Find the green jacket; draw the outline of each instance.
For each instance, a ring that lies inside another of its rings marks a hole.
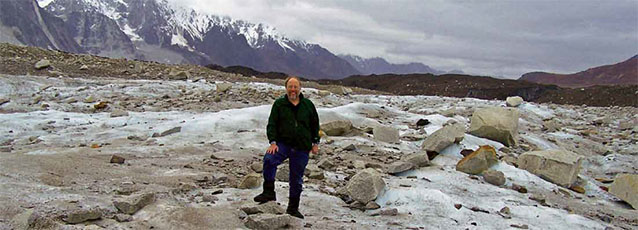
[[[279,143],[283,143],[300,150],[311,150],[313,143],[319,143],[319,121],[318,114],[314,105],[309,99],[304,98],[300,92],[300,103],[296,106],[290,103],[286,95],[277,99],[273,104],[269,118],[267,128],[267,135],[269,142],[275,141]]]

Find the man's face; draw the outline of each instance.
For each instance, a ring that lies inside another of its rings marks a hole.
[[[301,89],[299,81],[298,82],[295,78],[289,80],[286,86],[286,90],[288,98],[292,100],[296,100],[298,97]]]

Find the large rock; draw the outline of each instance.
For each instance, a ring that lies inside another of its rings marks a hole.
[[[490,167],[498,162],[498,159],[496,155],[496,150],[492,147],[488,145],[484,145],[458,162],[456,166],[456,170],[470,174],[476,175],[481,173],[486,170]]]
[[[318,95],[321,97],[325,97],[330,95],[331,93],[330,91],[324,90],[318,90]]]
[[[253,171],[257,173],[261,173],[263,170],[263,163],[261,162],[254,162],[250,167]]]
[[[330,170],[335,167],[335,166],[331,159],[327,158],[324,159],[323,159],[318,163],[318,167],[325,170]]]
[[[313,164],[309,164],[304,172],[304,175],[309,178],[312,179],[316,179],[321,180],[325,178],[325,175],[323,171],[317,165]]]
[[[430,165],[430,163],[428,155],[425,153],[421,153],[423,154],[411,154],[404,157],[403,160],[406,162],[412,163],[415,167],[419,168],[420,167],[424,167]]]
[[[377,126],[373,128],[373,135],[375,140],[377,140],[390,143],[399,143],[400,141],[399,131],[396,129],[392,127],[388,126]]]
[[[102,217],[102,213],[99,209],[95,208],[91,209],[82,209],[74,210],[68,213],[66,217],[66,218],[63,219],[66,223],[73,224],[81,223],[86,221],[99,219]]]
[[[186,71],[178,71],[180,70],[172,69],[169,74],[169,78],[173,80],[186,80],[190,78],[191,78],[191,76],[190,72]]]
[[[282,214],[285,212],[284,208],[280,206],[274,201],[270,201],[263,204],[242,206],[240,209],[243,211],[248,215],[258,214],[262,213],[277,214]]]
[[[412,169],[416,166],[414,164],[407,162],[401,161],[397,161],[388,166],[387,171],[388,174],[395,175]]]
[[[253,173],[246,175],[241,182],[238,187],[240,189],[251,189],[259,187],[262,181],[261,174],[256,173]]]
[[[488,169],[484,172],[483,173],[483,177],[485,181],[493,185],[499,186],[504,185],[506,181],[505,178],[504,173],[503,173],[500,171]]]
[[[340,86],[335,86],[337,87],[332,87],[328,89],[328,91],[338,95],[347,95],[352,93],[354,91],[351,89],[346,87]]]
[[[113,117],[117,117],[128,116],[129,114],[128,112],[120,109],[115,109],[111,112],[110,117],[115,118]]]
[[[345,134],[351,130],[353,126],[350,120],[337,120],[325,123],[320,125],[320,129],[324,131],[327,135],[332,136],[340,136]]]
[[[290,170],[288,165],[283,165],[277,169],[275,178],[277,181],[288,182],[289,180]]]
[[[178,126],[162,132],[163,133],[155,133],[151,136],[154,137],[162,137],[167,136],[172,134],[181,132],[181,126]]]
[[[232,88],[232,83],[227,82],[223,82],[221,83],[216,83],[216,91],[220,93],[224,93],[230,89]]]
[[[292,221],[292,216],[288,215],[263,214],[262,214],[255,215],[251,215],[247,217],[247,222],[244,224],[250,229],[255,229],[264,230],[279,229],[288,226]]]
[[[448,146],[454,143],[458,143],[463,140],[465,133],[465,127],[459,123],[448,125],[436,131],[429,136],[425,139],[422,145],[422,150],[429,151],[440,152]]]
[[[511,97],[507,97],[506,100],[506,105],[510,107],[516,107],[520,105],[524,102],[523,98],[519,96],[515,96]]]
[[[38,70],[46,68],[51,66],[51,62],[50,61],[46,59],[43,59],[39,61],[34,65],[35,69],[39,69]]]
[[[542,151],[537,151],[527,152],[520,155],[517,162],[520,169],[524,169],[544,179],[564,187],[568,188],[576,181],[581,165],[583,157],[578,155],[575,153],[565,150],[546,150]]]
[[[132,215],[139,210],[155,201],[155,193],[145,193],[143,194],[133,195],[125,198],[114,201],[114,205],[119,211],[123,213]]]
[[[476,110],[472,116],[470,130],[469,129],[470,134],[500,142],[509,147],[511,146],[515,146],[517,142],[518,132],[518,121],[520,114],[518,110],[511,108],[491,107],[489,108],[484,108]]]
[[[381,177],[381,176],[376,170],[371,168],[368,168],[361,171],[352,177],[349,181],[346,187],[349,196],[354,200],[366,204],[370,201],[374,200],[382,193],[385,186],[385,183]]]
[[[611,186],[609,188],[609,192],[630,204],[634,209],[638,209],[638,174],[618,174],[615,179]]]

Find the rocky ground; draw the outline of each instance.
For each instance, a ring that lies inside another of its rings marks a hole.
[[[327,83],[384,91],[399,95],[424,95],[458,97],[468,97],[484,99],[497,99],[504,100],[509,96],[521,96],[527,101],[539,103],[548,103],[604,107],[611,106],[629,106],[638,107],[638,81],[630,85],[604,86],[596,86],[573,88],[564,88],[556,86],[518,80],[492,78],[492,77],[449,74],[438,76],[430,74],[411,74],[405,75],[385,74],[383,75],[359,76],[351,76],[345,79],[330,81],[320,81]]]
[[[269,228],[286,225],[294,229],[501,229],[505,228],[554,229],[636,229],[638,221],[635,208],[608,191],[618,175],[638,173],[638,110],[634,107],[591,107],[571,105],[524,103],[512,109],[518,111],[515,145],[510,146],[471,134],[471,118],[478,109],[506,106],[504,101],[426,96],[390,96],[354,88],[352,92],[338,86],[310,84],[302,92],[317,105],[326,135],[322,140],[320,154],[312,156],[306,174],[301,209],[307,219],[300,220],[279,214],[287,203],[286,166],[280,166],[277,185],[278,202],[256,207],[251,198],[260,192],[261,159],[267,146],[265,127],[270,105],[283,91],[280,80],[255,79],[232,75],[194,66],[168,66],[155,63],[107,59],[2,45],[0,90],[0,229],[208,229]],[[532,150],[564,149],[577,154],[582,160],[577,180],[569,186],[561,186],[546,175],[534,174],[519,167],[521,156]],[[475,175],[457,169],[457,164],[467,154],[485,145],[493,148],[496,158],[488,171]],[[462,140],[434,141],[444,127],[457,127]],[[35,64],[46,57],[50,65],[37,69]]]

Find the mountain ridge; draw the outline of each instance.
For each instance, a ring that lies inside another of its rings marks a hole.
[[[25,4],[34,4],[31,8],[22,6],[15,14],[4,13],[0,24],[10,28],[17,28],[18,33],[44,40],[36,42],[13,36],[14,32],[4,33],[0,38],[15,44],[17,39],[21,45],[30,45],[78,53],[86,53],[115,58],[139,59],[174,64],[185,63],[202,65],[215,64],[225,66],[247,66],[263,72],[277,71],[312,78],[336,79],[359,73],[355,68],[320,45],[289,39],[277,33],[274,27],[202,13],[190,8],[182,7],[164,0],[67,0],[41,1],[44,7],[39,7],[36,0],[28,1],[3,1],[3,10],[12,9]],[[33,12],[44,12],[59,24],[54,28],[63,28],[59,36],[45,36],[43,32],[34,34],[23,28],[35,27],[42,31],[44,27],[39,26],[36,20],[20,21],[20,15],[36,14]],[[52,45],[61,41],[65,41],[63,45]],[[25,24],[18,27],[12,24]],[[5,34],[10,38],[3,38]]]
[[[409,63],[405,64],[398,64],[390,63],[384,59],[380,57],[367,58],[363,58],[355,55],[348,54],[346,55],[337,55],[348,62],[360,72],[365,75],[376,74],[386,74],[390,73],[399,74],[425,73],[429,73],[437,75],[446,73],[447,72],[434,69],[429,66],[422,63],[414,62]]]
[[[561,74],[542,72],[532,72],[524,74],[518,79],[521,80],[545,84],[555,84],[564,87],[576,88],[579,87],[586,87],[596,85],[638,85],[638,54],[626,60],[618,63],[594,67],[576,73],[568,74]]]

